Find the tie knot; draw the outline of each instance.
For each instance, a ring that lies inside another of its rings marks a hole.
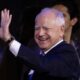
[[[40,55],[44,56],[46,54],[42,51],[40,51]]]

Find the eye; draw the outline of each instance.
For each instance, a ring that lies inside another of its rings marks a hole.
[[[47,27],[43,27],[43,29],[46,31],[48,31],[52,28]]]
[[[41,27],[35,26],[35,30],[39,30],[40,28]]]
[[[46,27],[44,27],[44,31],[45,29],[46,31],[50,29]]]

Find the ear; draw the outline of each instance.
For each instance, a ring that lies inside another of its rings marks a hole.
[[[77,23],[78,19],[76,17],[71,20],[71,25],[73,26]]]
[[[60,36],[63,37],[65,30],[64,26],[61,27],[61,32]]]

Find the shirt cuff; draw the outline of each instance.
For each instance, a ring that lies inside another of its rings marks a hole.
[[[9,45],[9,50],[11,51],[13,55],[17,56],[21,45],[21,43],[15,40],[13,40]]]

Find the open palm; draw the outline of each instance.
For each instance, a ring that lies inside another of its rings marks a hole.
[[[6,9],[5,9],[1,11],[1,20],[0,33],[0,38],[4,40],[5,41],[7,41],[11,36],[10,32],[9,31],[9,26],[11,22],[12,16],[10,13],[10,11]]]

